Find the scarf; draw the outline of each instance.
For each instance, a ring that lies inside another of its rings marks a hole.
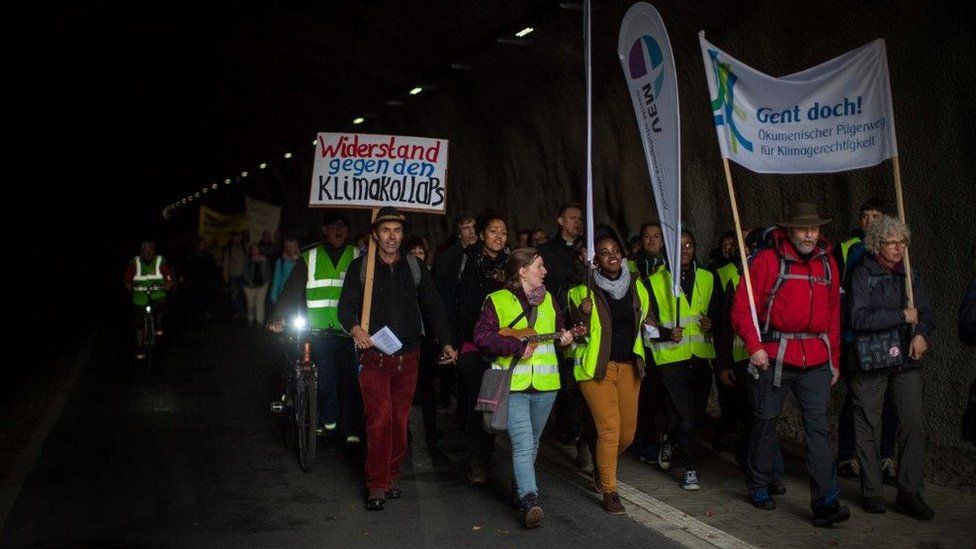
[[[526,296],[530,305],[536,306],[542,303],[545,297],[546,293],[546,289],[544,285],[542,285],[530,292]]]
[[[597,286],[607,292],[616,300],[622,299],[626,295],[631,283],[631,272],[626,268],[622,268],[619,276],[615,279],[610,279],[604,275],[598,270],[593,270],[593,279]]]

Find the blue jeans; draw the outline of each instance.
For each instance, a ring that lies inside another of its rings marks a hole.
[[[541,436],[556,398],[557,391],[534,393],[512,392],[509,397],[507,428],[512,448],[513,470],[520,498],[531,492],[538,493],[534,466],[538,451]]]

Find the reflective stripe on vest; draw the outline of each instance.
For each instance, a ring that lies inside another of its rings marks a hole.
[[[356,255],[352,246],[345,246],[337,265],[333,265],[332,260],[324,246],[320,245],[302,254],[307,266],[306,301],[310,326],[316,329],[340,330],[341,326],[337,317],[337,307],[346,272]]]
[[[531,387],[539,391],[552,391],[560,388],[558,361],[553,341],[541,342],[528,359],[520,357],[511,376],[511,390],[520,391]],[[486,298],[493,303],[500,327],[506,327],[524,311],[516,295],[506,289],[494,292]],[[537,333],[544,334],[556,332],[556,314],[551,294],[547,292],[543,301],[537,308],[537,315],[534,328]],[[508,369],[512,362],[512,356],[502,356],[495,359],[491,365],[492,369]],[[518,329],[528,327],[528,320],[524,316],[512,327]]]
[[[727,291],[730,284],[734,292],[737,288],[740,282],[741,277],[738,267],[733,263],[729,263],[717,270],[723,292]],[[748,359],[749,355],[745,348],[745,342],[735,333],[732,343],[732,358],[733,362],[740,362]]]
[[[596,300],[592,297],[593,303],[589,320],[589,330],[584,342],[577,343],[574,349],[574,378],[579,381],[594,379],[602,336],[602,328],[596,308]],[[644,359],[645,353],[643,338],[641,333],[643,321],[648,315],[650,304],[648,292],[642,283],[638,279],[635,283],[640,304],[641,322],[637,322],[635,338],[632,350],[634,354]],[[584,285],[578,285],[570,290],[568,294],[569,303],[571,308],[580,308],[582,301],[588,296],[588,288]]]
[[[685,295],[680,296],[681,324],[683,330],[682,341],[678,343],[670,342],[657,342],[652,344],[652,353],[657,364],[662,365],[690,359],[694,356],[708,359],[715,358],[715,350],[710,338],[703,333],[699,323],[701,316],[706,315],[713,290],[714,278],[709,271],[698,268],[695,273],[695,281],[690,304]],[[663,326],[670,327],[675,325],[675,299],[672,294],[671,272],[662,269],[649,278],[654,298],[658,306],[660,322]]]

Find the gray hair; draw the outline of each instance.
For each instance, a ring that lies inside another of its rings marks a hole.
[[[908,226],[897,218],[885,215],[871,223],[866,231],[865,240],[865,246],[868,251],[874,254],[878,254],[882,248],[883,242],[902,236],[907,245],[910,239],[910,231]]]

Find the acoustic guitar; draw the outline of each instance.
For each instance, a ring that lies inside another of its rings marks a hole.
[[[527,343],[537,343],[550,340],[558,339],[560,332],[540,334],[536,332],[533,328],[522,328],[518,329],[505,327],[498,331],[499,335],[516,338]],[[587,327],[583,325],[579,325],[568,329],[574,338],[587,335],[588,331]]]

